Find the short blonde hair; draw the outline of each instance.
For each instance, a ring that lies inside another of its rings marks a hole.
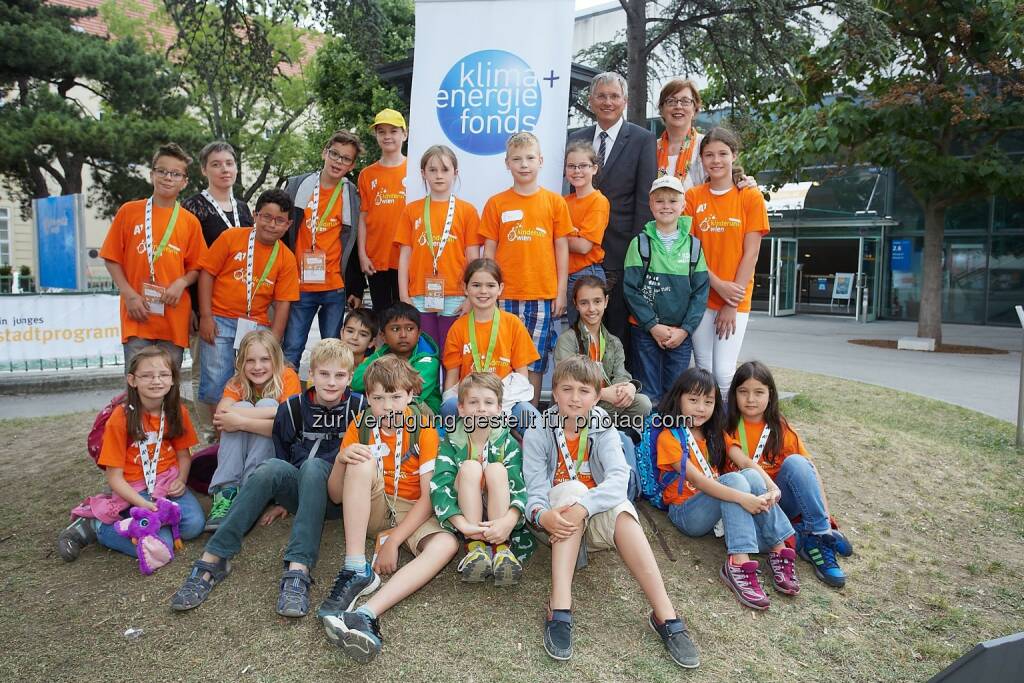
[[[649,197],[655,197],[665,195],[670,195],[674,197],[684,197],[684,194],[677,191],[671,188],[667,187],[659,187],[650,193]]]
[[[386,392],[395,391],[407,391],[414,396],[418,395],[422,388],[423,379],[407,361],[393,354],[386,354],[371,362],[364,374],[364,387],[367,394],[371,392],[372,388],[377,387]]]
[[[508,138],[506,145],[506,157],[512,149],[523,148],[534,146],[540,151],[540,143],[538,137],[532,133],[527,131],[522,131],[514,134]]]
[[[338,338],[327,338],[319,341],[311,351],[310,360],[310,367],[311,371],[323,364],[333,362],[339,362],[342,367],[351,373],[354,368],[354,358],[350,349]]]
[[[574,355],[557,363],[554,369],[552,380],[553,387],[565,379],[571,379],[593,387],[597,392],[601,390],[604,378],[601,366],[595,361],[588,357],[581,355]]]
[[[500,405],[503,399],[503,386],[501,381],[495,373],[487,372],[472,372],[460,381],[458,385],[458,402],[462,403],[465,399],[466,394],[472,389],[478,389],[489,390],[495,394]]]

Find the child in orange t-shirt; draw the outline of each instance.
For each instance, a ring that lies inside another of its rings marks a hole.
[[[402,114],[392,109],[383,109],[376,115],[371,127],[381,151],[380,159],[362,170],[359,175],[358,185],[361,202],[358,231],[358,251],[360,268],[367,277],[374,309],[378,315],[389,308],[399,297],[398,273],[399,263],[399,250],[395,243],[396,227],[405,207],[406,196],[405,183],[408,162],[402,151],[402,146],[407,138],[407,126]]]
[[[421,314],[421,331],[427,333],[443,350],[448,331],[457,318],[468,310],[461,281],[467,263],[475,258],[479,251],[478,227],[479,217],[473,205],[454,196],[452,186],[458,174],[458,161],[453,151],[445,145],[436,145],[427,149],[421,158],[421,173],[429,195],[406,206],[399,220],[394,242],[400,246],[398,287],[401,299],[417,308]]]
[[[575,282],[584,275],[591,275],[605,281],[603,265],[604,251],[601,245],[610,215],[610,204],[606,197],[592,185],[599,168],[599,159],[591,143],[584,141],[573,141],[566,148],[565,175],[574,191],[565,197],[574,228],[568,240],[569,258],[567,288],[567,307],[569,324],[574,325],[578,317],[573,295]]]
[[[177,504],[181,513],[179,529],[181,539],[190,540],[203,532],[204,513],[196,498],[186,487],[191,461],[190,448],[198,442],[188,412],[179,397],[179,370],[167,350],[151,345],[138,351],[129,362],[126,375],[127,392],[123,403],[113,410],[105,426],[101,450],[97,462],[104,470],[112,494],[93,497],[72,512],[76,519],[58,535],[58,552],[65,561],[76,560],[83,547],[97,541],[106,547],[136,558],[137,549],[132,539],[117,533],[115,527],[133,506],[156,512],[156,498],[166,498]],[[169,526],[160,530],[159,541],[151,537],[144,542],[143,551],[150,568],[155,569],[171,561],[170,548],[174,543]]]
[[[277,340],[283,338],[291,302],[299,299],[298,271],[294,256],[280,241],[290,225],[292,204],[284,190],[272,189],[261,194],[256,203],[256,220],[254,228],[232,228],[221,234],[201,262],[202,271],[199,279],[201,359],[200,401],[211,405],[219,402],[235,365],[235,350],[249,331],[270,327]],[[268,315],[273,304],[273,324]]]
[[[177,367],[181,367],[184,347],[188,346],[191,305],[188,287],[197,281],[200,261],[206,250],[200,223],[195,216],[180,206],[177,196],[187,183],[187,169],[192,160],[178,145],[172,143],[160,146],[153,158],[151,176],[154,192],[149,199],[128,202],[119,208],[99,253],[120,293],[120,315],[126,369],[134,354],[147,346],[156,344],[168,351]]]
[[[788,518],[779,506],[780,489],[757,464],[739,456],[738,449],[725,449],[725,412],[713,377],[705,370],[691,367],[681,375],[662,399],[659,411],[665,426],[657,437],[657,461],[659,470],[669,474],[663,494],[669,518],[685,535],[693,537],[704,536],[714,529],[723,528],[728,556],[719,573],[720,578],[734,593],[740,603],[753,609],[765,610],[771,604],[758,579],[759,562],[750,558],[751,554],[768,551],[773,584],[778,592],[793,596],[800,591],[795,569],[795,554],[784,542],[795,534]],[[742,469],[725,473],[726,457]]]
[[[757,186],[736,187],[735,178],[742,178],[742,170],[734,165],[740,148],[738,138],[729,130],[717,126],[701,139],[699,149],[702,162],[710,179],[708,183],[689,189],[685,194],[684,215],[692,217],[693,234],[701,240],[711,286],[704,315],[692,336],[694,359],[697,366],[712,372],[722,394],[728,392],[739,355],[748,321],[753,289],[753,277],[762,237],[770,232],[765,201]]]
[[[479,231],[484,243],[484,256],[495,260],[511,277],[501,304],[503,309],[523,321],[533,340],[540,358],[529,366],[529,379],[534,388],[533,406],[539,402],[541,383],[556,336],[555,323],[566,310],[569,249],[568,238],[573,232],[572,221],[564,198],[538,185],[538,174],[543,162],[539,140],[530,132],[519,132],[508,139],[505,163],[513,178],[513,187],[488,199],[483,211]]]
[[[503,382],[503,411],[513,416],[516,427],[525,427],[540,414],[528,400],[533,388],[527,381],[527,369],[539,356],[531,337],[520,319],[499,309],[496,304],[504,289],[502,271],[494,259],[480,258],[469,263],[464,274],[465,293],[470,305],[470,311],[455,321],[448,333],[442,356],[442,364],[445,369],[445,388],[441,410],[444,423],[454,429],[457,412],[457,387],[460,379],[473,372],[494,372]]]

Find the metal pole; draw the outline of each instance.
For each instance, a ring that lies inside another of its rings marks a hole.
[[[1024,335],[1022,335],[1022,344],[1021,367],[1019,378],[1019,389],[1016,439],[1016,447],[1020,449],[1024,448]],[[1024,329],[1024,306],[1018,305],[1015,308],[1022,327]]]

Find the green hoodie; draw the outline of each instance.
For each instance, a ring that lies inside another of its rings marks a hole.
[[[691,336],[703,317],[706,306],[710,282],[703,251],[699,255],[695,268],[690,272],[691,253],[690,216],[681,216],[677,222],[680,236],[667,251],[657,232],[656,223],[652,221],[646,224],[643,230],[649,237],[651,252],[650,266],[644,280],[644,267],[638,247],[639,237],[634,237],[630,243],[625,257],[623,283],[625,299],[639,326],[648,333],[656,323],[682,328]]]
[[[519,510],[520,517],[509,538],[509,547],[520,561],[525,561],[535,550],[536,542],[526,523],[525,510],[527,495],[522,469],[522,453],[520,445],[512,436],[507,428],[492,428],[488,438],[487,459],[489,463],[498,462],[504,465],[508,474],[511,506]],[[458,427],[441,442],[431,478],[431,499],[436,516],[443,527],[454,532],[455,528],[449,521],[451,517],[461,514],[454,482],[460,466],[469,456],[468,451],[469,438],[460,420]]]
[[[440,354],[438,345],[428,334],[421,332],[418,342],[409,359],[411,365],[423,379],[423,386],[418,397],[419,401],[429,407],[435,415],[439,414],[441,402],[440,381]],[[372,361],[392,351],[387,344],[383,345],[367,358],[355,369],[351,384],[352,390],[365,394],[364,373]]]

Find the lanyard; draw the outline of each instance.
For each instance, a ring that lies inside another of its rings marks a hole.
[[[322,214],[318,216],[320,189],[320,175],[318,172],[316,182],[316,188],[313,193],[312,210],[309,225],[312,234],[310,251],[315,251],[316,236],[318,231],[322,229],[336,202],[340,194],[344,179],[340,180],[334,189],[327,206]]]
[[[697,137],[697,130],[691,126],[686,145],[679,153],[673,173],[680,181],[684,180],[688,174],[690,162]],[[668,152],[669,144],[667,131],[665,131],[659,139],[657,145],[659,177],[669,174],[668,163]]]
[[[433,236],[431,228],[430,206],[431,202],[431,198],[428,194],[424,201],[424,218],[423,216],[424,230],[428,246],[433,256],[433,273],[436,277],[438,270],[438,263],[450,237],[456,203],[456,199],[453,193],[449,198],[447,213],[444,226],[437,249],[435,250]]]
[[[207,190],[203,190],[201,194],[213,207],[220,218],[228,228],[234,227],[223,211],[220,205],[211,194]],[[239,207],[237,199],[232,196],[230,201],[234,208],[234,215],[236,223],[241,223]]]
[[[744,422],[742,418],[740,418],[737,429],[742,450],[746,456],[747,454],[756,464],[761,458],[771,429],[765,424],[755,450],[753,454],[750,453]]]
[[[581,468],[586,456],[588,443],[589,427],[585,427],[578,433],[578,440],[576,460],[574,465],[571,454],[569,452],[565,435],[563,428],[559,426],[554,429],[555,436],[558,447],[569,477],[572,481],[577,479],[577,473]]]
[[[396,512],[396,507],[400,480],[402,477],[401,467],[402,461],[402,452],[404,437],[404,423],[396,431],[396,439],[394,451],[394,493],[390,502],[389,507],[393,522]],[[383,443],[380,431],[379,426],[373,426],[373,436],[376,446],[380,447]],[[380,459],[382,469],[383,467],[383,458]],[[387,496],[385,491],[385,500],[387,503]]]
[[[605,336],[603,332],[599,334],[598,343],[598,355],[597,362],[602,362],[605,352],[606,344],[606,340]],[[591,340],[590,345],[593,346],[593,340]]]
[[[148,434],[146,440],[136,442],[143,470],[146,486],[149,493],[153,495],[156,486],[157,470],[157,466],[160,454],[165,426],[165,412],[161,409],[159,428],[157,439],[153,453],[151,455],[148,445]]]
[[[246,294],[247,316],[251,315],[252,302],[259,288],[266,280],[277,257],[279,250],[280,241],[275,241],[272,251],[258,281],[253,288],[253,270],[255,239],[256,229],[252,227],[248,238],[248,242],[246,268]]]
[[[146,202],[144,223],[145,229],[145,245],[151,278],[151,282],[155,283],[155,262],[162,254],[172,234],[178,218],[180,208],[180,204],[176,201],[173,208],[172,213],[160,243],[154,252],[153,245],[153,223],[152,219],[153,199],[151,196]]]
[[[680,439],[684,446],[684,455],[682,467],[683,468],[683,476],[685,476],[685,461],[687,457],[686,451],[688,450],[693,453],[705,476],[712,479],[717,479],[706,459],[697,444],[692,434],[688,428],[683,427],[683,431],[685,435],[685,441]],[[679,434],[674,430],[676,437],[679,440]]]
[[[490,336],[487,350],[485,358],[480,356],[475,324],[475,313],[472,309],[469,314],[469,333],[472,361],[474,370],[478,372],[486,372],[491,364],[494,351],[497,339],[500,320],[500,312],[496,307],[492,316]]]

